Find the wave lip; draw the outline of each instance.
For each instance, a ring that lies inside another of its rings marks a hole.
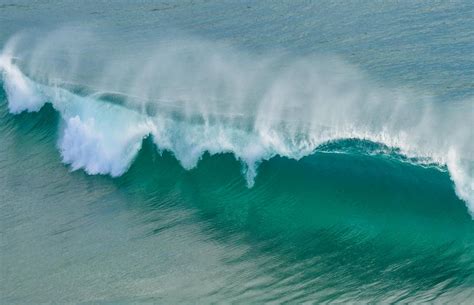
[[[256,88],[249,85],[238,75],[246,75],[238,63],[243,56],[236,51],[216,48],[215,54],[204,54],[201,49],[188,47],[186,55],[193,57],[187,69],[181,57],[169,50],[159,51],[155,61],[166,62],[167,68],[175,63],[178,71],[167,80],[159,100],[149,94],[147,99],[154,110],[150,113],[148,106],[131,98],[133,91],[123,94],[125,103],[110,103],[103,99],[106,94],[79,95],[56,84],[42,84],[25,75],[13,61],[13,52],[5,52],[0,57],[0,67],[10,112],[15,114],[23,111],[36,112],[46,103],[50,103],[62,116],[58,145],[63,161],[71,166],[73,170],[83,169],[90,174],[109,174],[117,177],[127,170],[140,149],[144,137],[151,136],[159,151],[170,150],[186,170],[195,167],[203,154],[233,153],[243,164],[243,171],[249,186],[253,185],[259,163],[275,156],[299,159],[312,153],[323,144],[340,139],[362,139],[396,148],[403,155],[447,168],[454,183],[457,195],[466,202],[474,216],[474,163],[471,131],[461,125],[472,119],[472,100],[462,101],[460,107],[454,108],[428,100],[413,102],[412,97],[371,88],[370,83],[359,77],[354,78],[354,69],[340,63],[332,76],[330,67],[315,69],[307,68],[321,63],[302,58],[287,64],[284,69],[275,69],[273,65],[260,65],[263,71],[248,76],[254,81],[262,83]],[[149,69],[136,77],[141,82],[154,77],[154,70]],[[234,52],[231,63],[220,67],[224,52]],[[191,81],[185,74],[190,70],[202,79]],[[209,90],[209,81],[221,83],[217,90]],[[241,64],[246,69],[255,58],[246,58]],[[171,89],[179,85],[180,90]]]

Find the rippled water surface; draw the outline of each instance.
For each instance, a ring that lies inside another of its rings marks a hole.
[[[217,303],[256,304],[433,302],[469,304],[474,297],[474,149],[473,144],[474,98],[474,41],[473,4],[468,1],[428,2],[196,1],[116,1],[112,3],[91,1],[0,1],[0,203],[0,304],[202,304]]]

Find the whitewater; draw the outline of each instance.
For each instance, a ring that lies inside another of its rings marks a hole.
[[[347,139],[355,139],[382,144],[382,148],[366,154],[394,154],[419,165],[434,165],[440,170],[448,170],[458,196],[465,201],[472,216],[474,212],[474,156],[472,120],[474,100],[470,99],[446,103],[427,94],[419,96],[407,89],[378,85],[356,67],[336,57],[318,56],[291,58],[283,53],[252,55],[219,43],[193,38],[160,41],[140,56],[121,53],[116,45],[112,50],[102,43],[104,39],[89,32],[63,28],[47,33],[41,40],[25,34],[14,36],[5,46],[0,58],[3,83],[10,113],[37,112],[48,102],[61,115],[60,134],[57,145],[64,163],[69,164],[72,170],[82,169],[89,174],[106,174],[116,177],[126,172],[137,155],[145,138],[151,137],[159,152],[170,151],[185,169],[193,169],[206,152],[211,155],[231,153],[242,163],[242,171],[249,187],[253,186],[260,163],[277,156],[298,160],[312,154],[327,143]],[[83,54],[95,54],[93,62]]]
[[[230,1],[201,0],[163,1],[54,1],[0,0],[0,304],[191,304],[433,303],[448,304],[471,304],[474,297],[474,165],[473,8],[473,1]]]

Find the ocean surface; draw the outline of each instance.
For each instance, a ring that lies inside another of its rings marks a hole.
[[[237,304],[404,303],[472,304],[474,295],[474,2],[470,1],[50,1],[0,0],[0,304]]]

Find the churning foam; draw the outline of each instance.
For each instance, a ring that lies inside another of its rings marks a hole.
[[[473,99],[456,103],[456,107],[443,103],[436,103],[428,97],[416,97],[400,90],[378,88],[353,67],[333,58],[302,58],[294,59],[284,56],[257,57],[217,44],[195,41],[168,42],[163,46],[158,46],[144,56],[113,55],[112,50],[107,50],[107,59],[97,49],[95,53],[100,59],[91,65],[76,52],[71,52],[71,46],[77,47],[77,36],[74,43],[62,30],[48,38],[58,43],[42,42],[25,54],[19,42],[9,43],[0,59],[0,64],[10,112],[37,111],[46,103],[50,103],[62,116],[61,131],[58,146],[64,162],[71,165],[72,169],[82,169],[91,174],[109,174],[117,177],[126,171],[139,151],[144,137],[151,136],[158,149],[172,152],[185,169],[194,168],[203,154],[233,153],[241,162],[249,186],[253,185],[259,163],[278,155],[297,160],[314,152],[318,146],[337,139],[358,138],[398,148],[405,156],[423,158],[447,167],[454,182],[458,196],[466,201],[471,212],[474,213],[474,188],[472,132],[468,125],[473,115]],[[124,103],[105,102],[100,94],[83,95],[67,90],[65,84],[72,80],[93,88],[97,92],[121,92]],[[27,77],[11,59],[18,49],[22,67]],[[62,65],[53,64],[57,58],[62,58]]]

